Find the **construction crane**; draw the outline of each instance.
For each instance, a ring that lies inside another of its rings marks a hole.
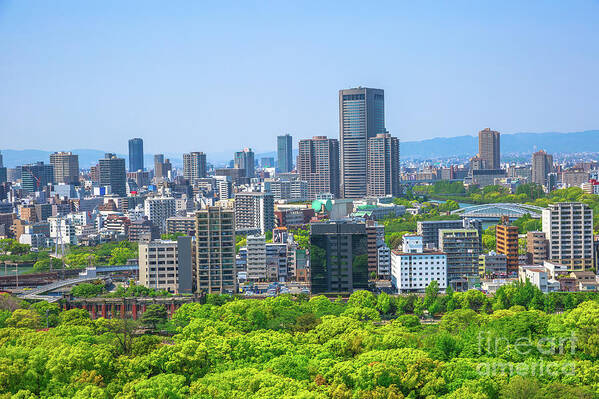
[[[41,183],[41,181],[32,171],[30,166],[26,165],[22,167],[24,168],[23,169],[29,173],[34,180],[35,178],[37,190],[35,191],[39,191]]]

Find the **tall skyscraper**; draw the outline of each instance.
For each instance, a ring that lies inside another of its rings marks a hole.
[[[99,160],[99,186],[110,186],[112,193],[123,197],[127,197],[126,186],[126,182],[125,159],[119,158],[114,154],[110,153],[106,153],[105,158]]]
[[[553,159],[552,155],[546,153],[546,152],[542,150],[537,152],[533,153],[532,158],[532,182],[540,185],[547,186],[547,178],[548,174],[552,172],[553,164]]]
[[[300,175],[300,180],[304,180],[308,182],[308,195],[309,199],[314,199],[318,193],[332,193],[337,199],[339,196],[339,143],[337,139],[329,139],[325,136],[316,136],[311,139],[300,140],[299,145],[299,151],[297,163],[297,169]]]
[[[17,172],[21,177],[21,181],[22,189],[26,192],[36,192],[41,190],[50,183],[54,183],[54,171],[52,165],[44,164],[44,162],[36,162],[38,163],[19,166],[17,168]]]
[[[245,177],[253,178],[255,176],[254,167],[255,169],[254,157],[254,153],[251,148],[244,148],[244,150],[235,153],[234,163],[234,167],[240,169],[245,169]]]
[[[367,188],[367,196],[382,197],[388,195],[396,196],[400,194],[399,176],[400,160],[399,139],[390,135],[389,133],[380,133],[373,137],[368,139]]]
[[[375,137],[379,133],[385,133],[384,96],[384,90],[358,87],[339,91],[340,153],[340,167],[341,171],[340,180],[341,195],[346,198],[360,198],[366,196],[367,188],[367,156],[368,138]]]
[[[235,228],[234,221],[235,217],[233,209],[226,209],[214,206],[210,206],[205,209],[196,212],[196,241],[196,287],[198,292],[215,293],[237,293],[237,276],[235,254]]]
[[[56,152],[50,155],[50,162],[54,169],[54,182],[59,183],[78,185],[79,183],[79,164],[78,155],[74,154],[71,152]]]
[[[202,152],[190,152],[192,153],[183,154],[184,178],[192,182],[197,179],[206,177],[206,154]]]
[[[285,134],[287,135],[277,136],[277,157],[278,163],[277,168],[279,172],[283,173],[287,173],[293,170],[292,136]]]
[[[143,139],[139,138],[134,138],[129,140],[128,144],[129,146],[129,172],[135,172],[139,170],[144,170],[144,162],[143,143]]]
[[[3,157],[1,153],[0,154],[0,167],[1,167],[5,166],[3,164]]]
[[[482,162],[482,169],[500,169],[500,133],[487,128],[479,132],[479,156]]]

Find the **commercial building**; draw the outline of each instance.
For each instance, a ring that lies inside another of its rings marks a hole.
[[[368,289],[368,258],[367,235],[365,224],[349,222],[328,222],[326,223],[311,223],[310,228],[310,277],[312,294],[327,293],[352,293],[355,289]]]
[[[243,192],[235,194],[235,230],[250,230],[254,229],[260,231],[260,234],[265,234],[265,232],[270,231],[274,228],[274,197],[271,193],[249,192]]]
[[[300,140],[299,145],[297,168],[300,175],[300,179],[308,182],[308,196],[310,200],[315,199],[318,194],[329,193],[338,198],[340,194],[339,189],[339,142],[335,139],[329,139],[325,136],[316,136],[311,139]]]
[[[178,237],[176,241],[158,240],[139,244],[139,282],[146,287],[161,290],[165,290],[175,294],[192,293],[192,242],[191,237]]]
[[[106,153],[105,158],[99,160],[99,184],[101,187],[110,186],[112,193],[122,197],[127,197],[126,182],[125,159],[119,158],[114,154],[110,153]]]
[[[44,162],[36,162],[38,163],[19,166],[17,167],[18,171],[17,172],[21,177],[21,185],[24,192],[29,193],[40,191],[47,185],[54,183],[54,169],[52,165],[44,164]]]
[[[235,253],[235,238],[234,215],[233,210],[214,206],[210,206],[205,209],[196,212],[196,287],[198,291],[209,293],[237,293],[237,275]]]
[[[56,152],[50,155],[50,163],[53,167],[54,177],[54,182],[58,184],[79,185],[79,162],[78,155],[74,154],[71,152]]]
[[[472,229],[441,229],[439,232],[439,250],[447,255],[447,273],[448,283],[454,289],[459,291],[468,289],[468,279],[474,277],[478,276],[478,261],[481,250],[480,239],[478,230]]]
[[[482,169],[500,169],[500,133],[487,128],[479,132],[478,137],[479,152],[478,157],[482,160]]]
[[[169,159],[164,160],[164,154],[155,154],[154,157],[154,177],[158,180],[164,179],[168,178],[170,173],[172,169],[172,166]]]
[[[542,229],[549,243],[548,256],[549,261],[566,265],[570,271],[581,271],[590,270],[594,267],[593,256],[593,211],[589,206],[583,203],[567,202],[551,204],[542,211]]]
[[[553,168],[553,159],[552,155],[546,153],[546,152],[542,150],[537,152],[533,153],[532,158],[532,183],[538,184],[547,187],[547,180],[548,174],[552,172]]]
[[[143,171],[144,169],[144,158],[143,143],[143,139],[139,138],[133,138],[128,141],[129,157],[129,172],[136,172],[140,170]]]
[[[440,289],[447,289],[447,257],[443,252],[429,251],[424,250],[422,237],[414,235],[403,235],[402,251],[391,251],[391,283],[393,287],[398,293],[413,292],[424,292],[427,286],[433,281],[437,281]]]
[[[251,148],[244,148],[243,151],[235,152],[234,163],[234,167],[238,169],[245,169],[245,177],[249,178],[253,178],[255,176],[255,172],[254,153]]]
[[[507,256],[504,254],[500,254],[493,251],[487,254],[481,254],[479,257],[479,275],[482,277],[496,277],[505,276],[507,273]]]
[[[540,231],[529,231],[526,236],[527,246],[527,262],[532,265],[536,265],[543,264],[544,261],[546,261],[548,254],[548,241],[546,237],[544,232]]]
[[[144,206],[144,214],[154,225],[158,227],[161,233],[166,233],[166,221],[167,219],[176,215],[176,202],[174,198],[170,197],[151,197],[145,199]]]
[[[285,134],[287,135],[277,136],[277,168],[278,172],[283,173],[287,173],[293,171],[293,159],[292,142],[293,144],[292,136]]]
[[[206,154],[202,152],[193,152],[189,153],[183,154],[183,171],[185,179],[192,183],[198,179],[206,177],[207,171]]]
[[[339,91],[340,151],[340,185],[341,195],[345,198],[361,198],[367,195],[367,155],[368,139],[380,133],[386,133],[385,126],[384,101],[384,90],[359,87]]]
[[[311,219],[315,216],[315,211],[311,208],[293,208],[283,209],[279,208],[278,210],[274,212],[275,218],[276,226],[280,227],[287,226],[299,226],[304,225],[309,223]]]
[[[509,217],[502,218],[502,222],[496,225],[496,249],[497,253],[506,255],[507,261],[507,272],[510,273],[516,274],[518,270],[518,249],[519,245],[518,238],[518,232],[519,230],[517,226],[509,225]]]
[[[367,166],[367,195],[374,197],[381,197],[389,195],[398,196],[401,191],[399,183],[400,163],[399,139],[390,135],[389,133],[380,133],[368,139]]]

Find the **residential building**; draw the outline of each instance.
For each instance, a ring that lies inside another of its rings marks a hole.
[[[304,201],[308,199],[308,182],[303,180],[278,180],[266,179],[264,182],[264,191],[273,194],[275,200],[298,201]]]
[[[579,187],[583,184],[589,181],[590,174],[586,171],[582,170],[566,170],[561,173],[561,179],[563,187]]]
[[[413,292],[424,292],[426,288],[432,281],[436,281],[441,289],[447,289],[447,258],[446,254],[436,251],[425,251],[423,244],[423,240],[421,236],[413,235],[403,235],[402,251],[396,250],[391,251],[391,282],[392,286],[398,293]]]
[[[288,257],[287,250],[287,243],[265,243],[266,265],[267,281],[279,281],[281,282],[288,281],[289,277]]]
[[[547,270],[544,267],[535,265],[525,265],[519,267],[519,271],[518,275],[521,282],[529,281],[543,292],[545,293],[558,291],[561,289],[560,282],[556,280],[549,278]]]
[[[54,182],[58,184],[79,185],[79,162],[78,155],[74,154],[71,152],[56,152],[50,155],[50,163],[53,167],[54,177]]]
[[[129,226],[128,236],[128,240],[132,242],[147,242],[161,238],[160,237],[160,229],[145,217],[144,218],[137,220],[132,221]]]
[[[439,250],[447,255],[447,273],[448,283],[454,289],[459,291],[468,289],[468,279],[474,277],[478,276],[478,259],[481,252],[481,247],[479,233],[477,229],[460,229],[443,229],[439,230]]]
[[[52,165],[44,164],[44,162],[36,162],[38,163],[19,166],[17,167],[18,171],[17,173],[21,176],[21,185],[24,192],[31,193],[41,191],[46,185],[54,183],[54,169]]]
[[[243,150],[235,153],[234,163],[234,167],[238,169],[245,169],[245,177],[249,178],[253,178],[255,175],[255,170],[254,153],[251,148],[244,148]]]
[[[129,157],[129,172],[135,172],[144,170],[144,158],[143,143],[143,139],[139,138],[133,138],[128,141]]]
[[[183,154],[183,158],[184,178],[190,182],[194,182],[198,179],[206,177],[207,171],[206,154],[202,152],[192,152],[190,153]]]
[[[507,261],[507,272],[511,274],[516,274],[518,270],[518,247],[519,249],[518,234],[519,230],[517,226],[509,225],[509,217],[503,217],[502,222],[496,225],[496,249],[497,253],[506,255]]]
[[[209,293],[237,293],[237,275],[235,249],[235,230],[234,221],[235,215],[233,210],[214,206],[210,206],[205,209],[196,212],[196,287],[198,291]]]
[[[378,267],[379,269],[378,260],[379,253],[378,251],[379,247],[384,246],[385,230],[384,225],[379,225],[374,221],[367,221],[366,224],[367,241],[368,255],[368,269],[369,277],[372,277],[372,275],[378,276]]]
[[[479,132],[478,137],[479,152],[478,155],[482,162],[482,169],[500,169],[500,133],[487,128]]]
[[[482,236],[482,222],[478,219],[465,219],[459,220],[422,221],[417,221],[417,234],[422,237],[425,248],[438,248],[439,242],[439,231],[443,229],[449,229],[472,228],[479,230],[479,236]],[[482,246],[482,240],[481,242],[481,248]]]
[[[256,229],[262,234],[268,231],[272,231],[274,227],[274,197],[271,193],[251,192],[240,192],[235,195],[235,230],[247,230]]]
[[[315,215],[314,209],[310,208],[292,208],[282,209],[280,208],[274,212],[275,218],[276,226],[280,227],[287,226],[299,226],[303,225],[308,224]]]
[[[532,183],[538,184],[547,187],[547,180],[548,174],[552,172],[553,166],[553,159],[552,155],[546,153],[546,152],[542,150],[537,152],[533,153],[532,158]]]
[[[144,203],[144,215],[156,226],[157,226],[161,233],[166,233],[166,221],[167,219],[176,215],[176,200],[172,197],[148,197]]]
[[[339,222],[314,223],[310,224],[310,277],[312,294],[329,293],[352,293],[355,289],[368,289],[368,258],[367,235],[365,224],[341,221]]]
[[[192,274],[192,242],[191,237],[178,237],[177,240],[158,240],[139,244],[139,283],[149,288],[160,290],[165,290],[177,294],[191,294],[193,281]]]
[[[169,174],[172,170],[172,166],[169,159],[164,160],[164,154],[155,154],[154,157],[154,177],[158,180],[167,179],[169,176]]]
[[[122,197],[127,197],[126,182],[125,159],[119,158],[114,154],[110,153],[106,153],[105,158],[99,160],[99,184],[101,187],[110,186],[112,193]]]
[[[391,275],[391,249],[384,244],[377,248],[378,255],[377,253],[377,274],[380,279],[384,279],[386,280],[390,279]]]
[[[297,169],[300,175],[300,180],[308,181],[308,199],[315,199],[318,194],[327,193],[331,193],[335,198],[339,198],[339,142],[335,139],[329,139],[325,136],[316,136],[311,139],[300,140],[297,164]]]
[[[381,197],[389,195],[398,196],[401,191],[399,183],[400,163],[399,139],[390,135],[389,133],[378,133],[375,137],[368,138],[367,167],[367,195],[374,197]]]
[[[361,198],[367,195],[367,155],[368,139],[380,133],[385,133],[384,90],[359,87],[339,91],[340,151],[340,187],[341,195],[345,198]]]
[[[248,235],[246,239],[247,255],[246,272],[247,270],[247,280],[252,281],[267,281],[266,248],[265,237],[262,235]]]
[[[543,264],[543,262],[547,259],[548,253],[548,240],[547,240],[544,232],[540,231],[529,231],[526,236],[527,246],[527,260],[528,264],[535,265]]]
[[[594,267],[593,256],[593,210],[585,203],[566,202],[551,204],[542,211],[542,229],[548,241],[548,260],[568,266],[570,271],[581,271],[590,270]]]
[[[195,236],[195,229],[196,217],[178,217],[170,217],[166,219],[166,234],[172,234],[181,233],[190,236]]]
[[[483,254],[479,255],[479,275],[482,277],[496,277],[503,276],[507,275],[507,255],[498,253],[492,251],[487,254]]]
[[[283,173],[287,173],[293,171],[293,159],[292,142],[293,144],[292,136],[285,134],[287,135],[277,136],[277,168],[278,172]]]

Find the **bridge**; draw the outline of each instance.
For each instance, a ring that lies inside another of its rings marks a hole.
[[[100,279],[105,279],[108,277],[102,277],[94,276],[92,277],[80,277],[62,280],[49,284],[44,285],[28,291],[18,295],[21,299],[38,300],[45,300],[49,302],[54,302],[60,298],[55,296],[49,295],[41,295],[53,291],[57,289]]]
[[[485,219],[499,219],[503,216],[507,216],[511,219],[516,219],[528,214],[535,219],[540,219],[543,208],[534,205],[510,203],[492,203],[490,204],[476,205],[462,208],[452,211],[451,214],[459,215],[463,217]]]

